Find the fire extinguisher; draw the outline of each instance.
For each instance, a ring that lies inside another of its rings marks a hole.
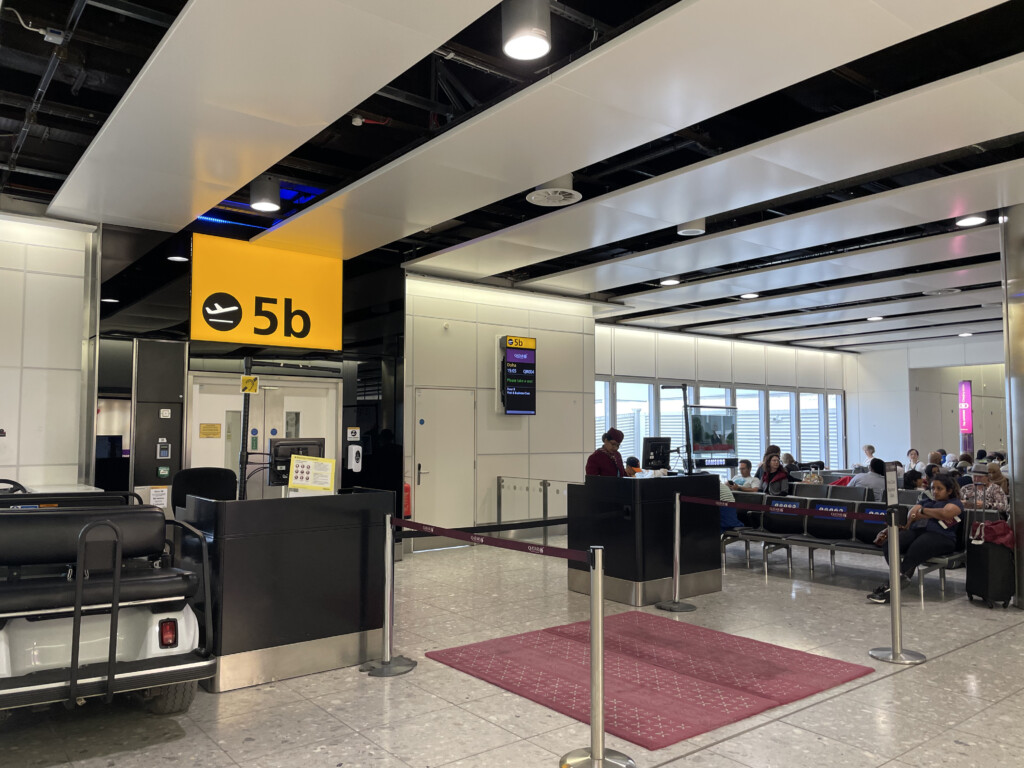
[[[403,518],[410,519],[412,515],[412,509],[411,486],[409,483],[403,483]]]

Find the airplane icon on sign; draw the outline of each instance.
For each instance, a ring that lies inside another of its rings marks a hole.
[[[204,308],[206,313],[211,316],[237,311],[239,306],[221,307],[219,303],[214,303],[213,309],[208,307]],[[228,323],[232,323],[232,320],[222,319],[217,319],[213,317],[209,317],[207,322]]]

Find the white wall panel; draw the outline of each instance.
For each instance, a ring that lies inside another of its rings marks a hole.
[[[415,315],[422,317],[432,317],[459,320],[469,322],[477,322],[477,305],[470,302],[425,296],[415,296]]]
[[[583,415],[582,434],[581,438],[584,454],[588,451],[593,442],[597,448],[595,441],[596,425],[596,416],[595,412],[596,402],[596,398],[594,394],[589,394],[585,393],[583,396]]]
[[[551,454],[531,453],[530,458],[530,478],[556,480],[571,482],[582,482],[584,478],[585,459],[571,454]]]
[[[79,277],[83,277],[85,273],[85,255],[81,248],[75,250],[35,245],[28,245],[26,256],[26,271],[33,271]]]
[[[657,372],[656,359],[656,342],[654,333],[617,327],[614,329],[614,352],[613,359],[615,376],[655,377]]]
[[[25,368],[22,372],[19,449],[19,461],[23,465],[75,464],[78,460],[78,434],[81,375],[79,370],[46,370]],[[74,434],[75,440],[68,440],[68,434]]]
[[[697,378],[702,381],[725,382],[731,382],[733,378],[731,341],[706,338],[697,338],[696,348],[697,364]]]
[[[791,387],[797,385],[796,357],[795,350],[778,347],[765,346],[766,370],[766,384]]]
[[[476,387],[476,326],[472,323],[434,318],[417,317],[414,322],[415,355],[413,376],[416,386]]]
[[[526,417],[529,421],[529,453],[582,453],[584,449],[582,438],[584,394],[578,393],[546,392],[540,390],[537,394],[537,415]],[[579,461],[580,455],[575,455],[574,460]]]
[[[0,268],[6,268],[19,270],[23,270],[25,265],[25,258],[26,246],[22,243],[18,243],[0,240]]]
[[[939,417],[941,422],[942,440],[946,449],[959,449],[958,408],[957,395],[942,393],[940,399]]]
[[[583,318],[579,316],[531,310],[529,314],[530,318],[530,326],[535,329],[539,329],[577,333],[583,333]]]
[[[594,345],[595,343],[595,374],[607,376],[612,375],[613,369],[612,363],[613,329],[605,325],[599,325],[595,327]]]
[[[477,454],[500,454],[527,453],[529,449],[529,426],[527,417],[508,415],[497,412],[495,405],[495,391],[482,389],[477,392]]]
[[[477,304],[477,322],[498,325],[507,325],[527,329],[530,324],[530,310],[487,304]]]
[[[25,296],[23,364],[27,367],[80,369],[82,358],[84,287],[81,278],[29,273],[25,274]]]
[[[657,376],[664,379],[695,380],[697,375],[695,338],[678,334],[655,334],[657,341]]]
[[[583,357],[582,368],[582,391],[586,393],[594,393],[595,389],[595,353],[594,336],[587,334],[583,334],[581,340]]]
[[[24,293],[24,273],[19,271],[0,269],[0,361],[10,365],[21,365],[22,355]]]
[[[844,379],[843,356],[833,353],[825,353],[825,365],[826,387],[830,389],[842,389]]]
[[[589,334],[594,334],[595,332],[596,321],[591,317],[583,317],[583,332]]]
[[[477,497],[476,524],[496,523],[497,499],[497,476],[523,478],[529,478],[529,457],[524,453],[516,455],[491,455],[479,456],[477,460],[477,474],[476,491]],[[528,505],[524,505],[523,514],[517,515],[515,508],[503,510],[503,520],[524,519],[528,510]]]
[[[916,447],[924,460],[928,452],[943,445],[942,421],[939,416],[941,407],[941,396],[938,392],[916,391],[910,391],[911,417],[909,447]],[[886,457],[893,461],[896,457]]]
[[[1005,352],[1002,340],[997,341],[989,341],[985,340],[972,343],[968,343],[964,345],[964,362],[976,364],[991,364],[1004,362]]]
[[[766,381],[765,347],[762,345],[736,341],[733,345],[732,355],[733,363],[733,381],[739,384],[764,385]]]
[[[500,356],[499,341],[500,336],[515,335],[529,337],[531,334],[528,328],[503,325],[491,325],[477,324],[477,347],[476,362],[477,366],[476,387],[494,389],[497,385],[497,368]]]
[[[62,485],[76,485],[78,481],[78,464],[66,464],[62,465],[20,466],[19,471],[19,481],[28,486],[32,487]]]
[[[810,350],[797,350],[797,382],[799,387],[820,388],[825,388],[825,366],[824,353]]]
[[[580,333],[569,333],[554,331],[536,330],[532,333],[537,339],[537,391],[582,392],[584,371],[583,346],[588,337]]]
[[[19,414],[21,379],[21,369],[13,367],[0,367],[0,427],[7,430],[7,437],[0,439],[0,464],[7,465],[14,465],[18,463]],[[10,479],[13,474],[1,475]]]
[[[1006,384],[1004,364],[984,365],[982,370],[983,380],[983,388],[985,396],[990,397],[1005,398]]]

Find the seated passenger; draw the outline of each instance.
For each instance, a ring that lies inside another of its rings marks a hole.
[[[974,509],[990,509],[1005,513],[1009,511],[1009,503],[1007,495],[1008,484],[1006,479],[1002,474],[998,466],[990,463],[986,471],[973,471],[974,483],[961,488],[962,499],[965,506]]]
[[[874,458],[875,449],[873,445],[866,444],[862,446],[862,450],[866,458],[863,462],[857,462],[853,464],[853,468],[864,467],[869,467],[871,459]]]
[[[904,465],[905,471],[909,472],[910,471],[915,470],[919,473],[923,472],[925,465],[925,463],[921,461],[917,449],[912,448],[907,451],[907,460]]]
[[[920,490],[924,488],[926,480],[922,472],[915,469],[910,469],[904,474],[903,483],[903,488],[906,490]]]
[[[938,451],[932,451],[928,456],[928,463],[938,465],[936,466],[941,466],[943,462],[942,454]]]
[[[755,477],[760,480],[764,471],[768,457],[772,454],[781,454],[781,449],[775,445],[769,445],[766,449],[764,456],[755,473]]]
[[[765,467],[761,479],[761,490],[771,496],[785,496],[789,494],[790,485],[795,481],[782,465],[779,454],[775,453],[766,456]]]
[[[721,532],[744,527],[742,522],[739,519],[735,507],[720,507],[720,528]],[[726,502],[735,503],[735,498],[731,490],[725,483],[720,480],[720,501]]]
[[[626,477],[633,477],[642,471],[640,462],[638,458],[630,455],[625,462]]]
[[[752,464],[749,460],[743,459],[738,462],[739,474],[732,479],[728,481],[727,485],[731,490],[740,491],[757,491],[760,486],[759,480],[755,476],[751,474]]]
[[[956,534],[963,512],[963,505],[959,498],[959,485],[947,475],[937,474],[931,482],[932,498],[915,505],[909,512],[907,529],[899,531],[899,552],[903,555],[900,562],[901,588],[908,585],[917,567],[931,558],[952,553],[956,545]],[[884,583],[868,596],[869,600],[876,603],[888,603],[890,599],[890,584]],[[886,543],[888,528],[875,539],[881,545]],[[885,547],[885,558],[888,563],[888,546]]]
[[[871,499],[877,501],[884,501],[885,497],[885,462],[878,458],[872,458],[870,462],[868,473],[856,474],[847,485],[850,487],[865,487],[870,489],[872,493]]]
[[[799,466],[794,456],[789,453],[782,453],[780,459],[783,467],[789,472],[793,472],[799,470]]]

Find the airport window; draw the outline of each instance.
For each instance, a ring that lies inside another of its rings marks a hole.
[[[843,406],[844,395],[838,393],[829,393],[827,397],[827,421],[828,467],[833,468],[844,467],[846,463],[844,447],[845,443]]]
[[[765,393],[761,390],[753,389],[735,389],[735,402],[737,409],[737,438],[736,443],[738,458],[750,460],[755,468],[762,458],[765,445],[764,432]]]
[[[809,462],[822,460],[824,453],[826,419],[823,394],[811,392],[800,392],[799,397],[799,426],[800,446],[799,453],[797,457],[799,462]]]
[[[615,385],[615,426],[625,435],[619,450],[623,457],[638,456],[642,445],[642,438],[651,435],[652,416],[654,411],[653,394],[653,385],[645,383],[617,381]]]
[[[795,412],[795,393],[786,391],[769,391],[769,441],[780,448],[782,453],[796,454],[794,434],[796,423]]]
[[[610,382],[606,380],[596,380],[595,385],[595,446],[600,446],[602,442],[601,437],[611,426],[610,421],[611,410],[610,395]]]
[[[709,406],[732,406],[732,392],[731,388],[715,386],[701,386],[699,389],[699,404]]]

